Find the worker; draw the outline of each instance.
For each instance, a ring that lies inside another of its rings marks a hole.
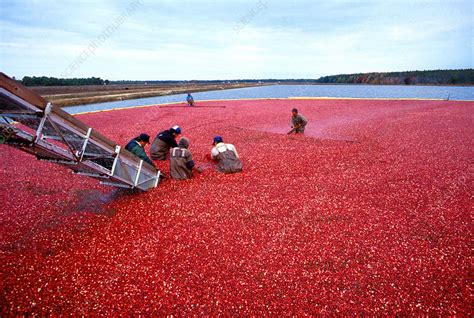
[[[211,151],[211,158],[218,162],[217,171],[224,173],[234,173],[242,171],[242,163],[235,148],[232,144],[225,144],[221,136],[215,136],[213,142],[214,147]]]
[[[178,146],[171,149],[170,154],[170,174],[173,179],[183,180],[192,178],[192,171],[195,165],[191,152],[189,150],[189,141],[186,137],[182,137],[179,141]]]
[[[289,133],[294,132],[297,134],[299,133],[304,134],[304,131],[306,126],[308,122],[304,116],[298,113],[298,109],[294,108],[292,110],[292,115],[291,119],[292,123],[292,129]]]
[[[188,106],[194,106],[194,100],[191,94],[189,93],[188,92],[186,100],[188,104]]]
[[[178,126],[174,126],[168,130],[159,133],[154,140],[150,148],[150,152],[152,160],[166,160],[166,157],[169,152],[171,148],[174,148],[178,146],[176,140],[177,136],[181,134],[181,128]]]
[[[150,143],[150,136],[144,133],[142,133],[137,137],[131,140],[125,147],[125,149],[129,151],[138,157],[151,165],[155,167],[154,163],[152,161],[147,155],[144,149],[145,145]]]

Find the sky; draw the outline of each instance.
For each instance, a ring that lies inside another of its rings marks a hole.
[[[473,68],[473,9],[474,1],[450,0],[346,1],[292,0],[223,0],[217,1],[139,0],[54,1],[50,0],[0,0],[0,71],[20,79],[24,76],[81,77],[98,77],[111,80],[179,80],[294,78],[316,78],[327,75],[356,73],[440,69],[458,69]]]

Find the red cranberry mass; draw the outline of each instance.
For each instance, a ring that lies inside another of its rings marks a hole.
[[[94,180],[72,175],[66,169],[40,161],[19,151],[0,144],[0,235],[1,315],[35,314],[72,315],[108,314],[117,315],[144,314],[188,316],[309,315],[471,315],[471,226],[473,149],[472,102],[438,101],[336,100],[282,100],[203,101],[199,105],[227,107],[150,107],[78,115],[80,119],[121,144],[143,132],[153,137],[159,132],[177,124],[181,126],[197,164],[204,172],[187,181],[166,180],[150,192],[138,193],[101,186]],[[214,135],[223,136],[224,141],[235,145],[244,163],[243,173],[228,175],[217,173],[208,156]],[[304,135],[289,135],[291,110],[295,106],[309,121]],[[160,168],[167,172],[168,162],[157,162]]]

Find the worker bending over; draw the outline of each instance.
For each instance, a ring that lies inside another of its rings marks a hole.
[[[232,144],[225,144],[221,136],[215,136],[213,142],[214,147],[211,151],[211,158],[218,162],[217,171],[224,173],[234,173],[242,171],[242,163],[235,148]]]
[[[292,115],[291,119],[292,123],[292,129],[290,133],[294,132],[297,134],[299,133],[304,134],[305,126],[306,126],[308,122],[304,116],[298,113],[298,111],[295,107],[293,110],[292,108]]]
[[[188,92],[186,100],[188,104],[188,106],[194,106],[194,100],[191,94],[189,93]]]
[[[154,163],[152,161],[147,155],[144,149],[145,145],[150,143],[150,136],[144,133],[142,133],[137,137],[131,140],[125,147],[125,149],[129,151],[141,159],[155,167]]]
[[[192,178],[192,171],[195,165],[191,152],[189,150],[189,141],[186,137],[182,137],[179,141],[178,146],[171,149],[170,154],[170,174],[173,179],[183,180]]]
[[[150,152],[152,160],[166,160],[167,155],[172,147],[173,148],[178,146],[176,139],[179,134],[181,134],[181,128],[178,126],[174,126],[168,130],[159,133],[154,140],[150,148]]]

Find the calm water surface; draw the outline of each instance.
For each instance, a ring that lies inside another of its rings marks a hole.
[[[227,99],[264,98],[312,97],[332,97],[355,98],[413,98],[463,100],[474,100],[474,87],[444,86],[409,86],[387,85],[273,85],[268,86],[201,92],[192,94],[196,102],[200,100]],[[173,95],[136,99],[66,107],[63,109],[73,114],[83,112],[94,111],[143,105],[181,102],[185,101],[186,94]]]

